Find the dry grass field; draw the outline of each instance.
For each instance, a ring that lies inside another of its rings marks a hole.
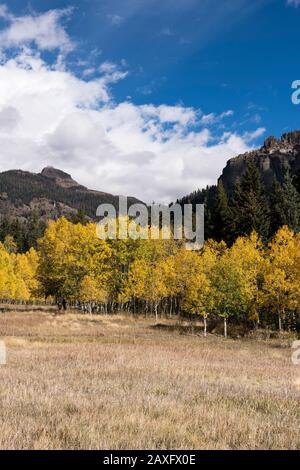
[[[171,328],[171,322],[163,321],[165,327],[153,328],[154,319],[82,315],[70,313],[58,316],[49,311],[13,311],[0,314],[0,338],[5,340],[7,347],[7,364],[0,366],[0,449],[247,449],[300,449],[300,367],[292,364],[289,340],[235,340],[212,336],[205,339],[199,334],[189,334],[182,329]]]

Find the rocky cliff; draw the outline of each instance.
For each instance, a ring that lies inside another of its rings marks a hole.
[[[223,183],[225,188],[229,195],[232,195],[237,178],[241,178],[245,172],[248,160],[253,160],[259,169],[267,192],[270,192],[274,176],[276,176],[278,180],[282,182],[284,175],[284,169],[287,164],[293,176],[300,170],[300,131],[296,131],[284,134],[281,138],[269,137],[261,148],[236,157],[229,160],[220,178]]]

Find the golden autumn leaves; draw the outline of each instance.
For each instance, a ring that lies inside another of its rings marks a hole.
[[[78,301],[88,305],[88,311],[92,311],[95,305],[101,305],[105,311],[123,310],[159,314],[175,314],[181,311],[200,316],[204,319],[205,331],[208,317],[215,316],[223,318],[225,335],[227,332],[227,320],[233,318],[237,321],[250,321],[258,324],[262,313],[278,320],[278,327],[282,327],[287,314],[297,315],[299,310],[300,292],[300,234],[295,234],[286,227],[281,228],[268,246],[264,246],[255,233],[248,237],[241,237],[229,248],[222,242],[208,241],[201,252],[191,252],[186,250],[183,243],[172,240],[118,240],[104,241],[97,238],[94,224],[72,224],[63,218],[55,222],[50,222],[43,238],[39,241],[38,250],[32,249],[23,255],[14,253],[12,240],[6,240],[6,245],[0,243],[0,297],[6,299],[27,300],[62,297],[70,301]]]

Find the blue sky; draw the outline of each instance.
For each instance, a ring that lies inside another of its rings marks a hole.
[[[65,149],[55,154],[52,148],[46,152],[51,163],[59,163],[66,169],[75,170],[76,176],[96,189],[129,192],[142,197],[144,183],[140,188],[137,181],[122,183],[124,159],[119,158],[119,153],[134,155],[139,163],[132,173],[139,180],[139,172],[145,163],[153,162],[145,171],[153,172],[160,166],[163,176],[157,176],[153,191],[148,187],[146,198],[166,199],[214,182],[227,158],[239,152],[260,144],[267,135],[274,134],[278,136],[287,131],[299,128],[300,107],[291,103],[291,83],[300,77],[300,57],[298,52],[300,41],[300,1],[272,0],[168,0],[90,0],[73,1],[55,0],[9,1],[8,13],[3,16],[2,27],[5,31],[9,23],[17,24],[16,18],[36,17],[54,10],[68,9],[54,21],[71,45],[64,50],[57,45],[44,45],[33,37],[29,40],[8,43],[8,34],[2,40],[5,57],[3,64],[7,68],[8,60],[16,57],[16,49],[29,48],[31,55],[38,54],[53,77],[53,64],[60,62],[72,81],[75,77],[90,84],[106,77],[105,89],[110,96],[104,105],[96,101],[90,105],[89,117],[92,109],[112,108],[105,118],[110,119],[117,106],[132,103],[131,111],[141,110],[144,105],[151,105],[157,111],[161,105],[188,110],[193,110],[196,116],[187,123],[159,117],[155,123],[163,134],[151,136],[151,145],[160,141],[161,148],[146,145],[135,132],[131,135],[136,145],[120,143],[121,136],[120,129],[116,129],[116,116],[104,132],[109,133],[113,127],[111,142],[117,148],[115,166],[98,168],[96,172],[104,187],[83,169],[80,173],[71,154]],[[191,161],[186,162],[171,156],[161,144],[170,140],[170,133],[178,123],[182,125],[180,142],[185,144],[197,135],[192,145],[194,150],[198,144],[203,164],[200,168],[197,160],[195,173]],[[174,188],[169,185],[167,174],[168,165],[174,167]],[[30,170],[38,165],[34,157],[25,164]],[[225,157],[220,161],[213,155],[220,150]],[[15,155],[15,162],[24,167],[24,163]],[[224,147],[225,139],[231,139],[230,147]],[[134,164],[132,158],[128,164],[132,170]],[[159,159],[164,154],[169,161]],[[145,154],[145,161],[138,155]],[[83,106],[74,103],[77,109]],[[150,125],[148,116],[145,125]],[[41,163],[48,162],[41,157]]]
[[[285,130],[299,127],[300,110],[291,103],[291,82],[300,77],[300,57],[299,53],[300,35],[300,7],[287,6],[286,0],[261,0],[250,2],[246,0],[235,0],[231,1],[213,0],[206,1],[196,0],[87,0],[73,1],[37,0],[29,2],[10,0],[10,8],[16,13],[25,13],[33,9],[40,12],[55,8],[74,7],[73,17],[68,21],[68,32],[80,46],[74,57],[86,58],[88,53],[96,49],[102,54],[89,60],[95,62],[105,60],[120,63],[125,60],[130,71],[127,78],[115,87],[115,99],[124,100],[128,95],[137,103],[160,103],[175,104],[179,102],[211,112],[221,112],[226,108],[233,108],[236,114],[232,121],[235,125],[243,124],[248,131],[252,120],[257,120],[259,114],[268,133],[280,134]]]

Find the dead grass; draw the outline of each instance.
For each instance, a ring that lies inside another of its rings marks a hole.
[[[4,339],[7,346],[8,364],[0,367],[0,449],[234,449],[300,449],[300,368],[291,364],[291,351],[286,340],[226,340],[211,335],[206,339],[198,335],[187,335],[171,327],[153,328],[153,320],[117,317],[70,314],[54,316],[52,311],[12,312],[0,314],[0,339]]]

